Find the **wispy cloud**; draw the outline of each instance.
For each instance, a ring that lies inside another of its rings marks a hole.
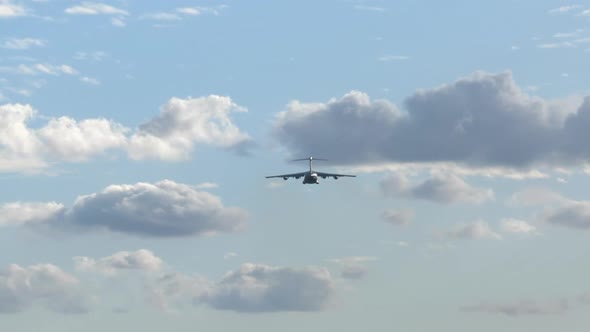
[[[11,18],[16,17],[25,16],[29,14],[28,10],[22,5],[18,4],[11,0],[0,0],[0,19],[7,18]]]
[[[114,7],[103,3],[91,2],[83,2],[80,4],[75,6],[69,7],[65,9],[65,13],[72,15],[128,15],[129,13],[125,10]]]
[[[354,9],[362,11],[382,12],[386,11],[387,10],[383,7],[376,6],[360,5],[356,5],[355,4]]]
[[[567,6],[562,6],[549,10],[548,13],[553,14],[563,14],[568,13],[574,10],[579,9],[583,6],[579,5],[565,5]]]
[[[401,55],[384,55],[379,57],[378,56],[378,60],[383,62],[400,61],[409,60],[410,58],[409,56]]]
[[[80,80],[81,81],[88,84],[93,85],[99,85],[101,84],[99,80],[95,78],[89,77],[83,76],[85,77],[81,77]]]
[[[552,315],[563,314],[570,308],[567,300],[547,302],[538,302],[527,300],[514,303],[482,303],[474,305],[461,307],[461,310],[468,312],[477,312],[495,314],[501,314],[513,317],[536,315]]]
[[[1,47],[7,49],[19,50],[23,50],[28,49],[34,47],[43,47],[48,43],[45,41],[40,39],[30,38],[22,38],[20,39],[16,38],[12,38],[7,40],[2,43]]]

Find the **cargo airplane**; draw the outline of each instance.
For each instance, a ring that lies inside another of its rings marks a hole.
[[[319,184],[319,178],[325,179],[331,177],[337,179],[340,177],[356,177],[356,175],[339,174],[331,173],[317,172],[312,169],[312,160],[327,160],[316,158],[310,157],[308,158],[300,159],[296,159],[292,161],[301,161],[305,160],[309,161],[309,171],[297,173],[280,175],[266,176],[266,178],[283,178],[285,181],[289,178],[293,178],[298,179],[303,177],[303,184]]]

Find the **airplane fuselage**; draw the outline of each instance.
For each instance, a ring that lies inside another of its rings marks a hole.
[[[318,177],[318,175],[314,172],[307,172],[305,175],[302,183],[305,184],[319,184]]]

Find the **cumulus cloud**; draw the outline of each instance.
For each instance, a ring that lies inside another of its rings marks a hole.
[[[167,104],[163,106],[160,115],[140,126],[139,130],[130,138],[129,151],[131,158],[138,159],[154,158],[168,160],[176,160],[188,158],[196,143],[212,144],[220,147],[245,153],[253,141],[247,134],[242,133],[236,125],[231,121],[230,114],[234,112],[242,112],[247,111],[236,104],[228,97],[212,95],[207,97],[182,99],[173,97]]]
[[[303,311],[321,311],[330,303],[334,293],[334,282],[330,274],[326,269],[311,267],[300,269],[281,267],[276,267],[260,264],[243,264],[240,268],[225,275],[222,280],[214,285],[204,293],[198,297],[198,302],[206,304],[218,310],[230,310],[240,312],[250,312]]]
[[[576,98],[552,101],[529,95],[517,86],[510,73],[492,74],[478,72],[471,76],[436,88],[419,90],[405,100],[403,111],[388,101],[382,100],[371,101],[367,94],[355,91],[324,103],[305,103],[294,101],[287,105],[287,109],[276,116],[273,134],[292,155],[324,155],[343,164],[422,163],[435,163],[450,162],[469,167],[502,167],[512,169],[528,169],[539,166],[566,166],[579,165],[588,161],[590,156],[587,147],[588,131],[584,130],[590,121],[590,97],[582,103]]]
[[[460,308],[464,311],[471,312],[478,312],[496,314],[501,314],[513,317],[533,315],[549,315],[564,314],[569,308],[568,301],[564,300],[551,302],[538,302],[525,300],[515,303],[496,304],[490,303],[482,303],[475,305],[467,306]]]
[[[449,240],[476,239],[489,239],[500,240],[502,239],[501,235],[496,232],[490,227],[488,223],[482,220],[478,220],[468,224],[458,226],[453,229],[447,231],[443,233],[443,238]]]
[[[48,309],[57,312],[70,314],[87,312],[89,303],[88,298],[81,292],[78,279],[55,266],[50,264],[43,264],[26,267],[21,267],[15,264],[13,264],[4,269],[0,270],[0,313],[10,313],[19,312],[29,308],[37,303],[44,305]]]
[[[0,19],[5,18],[10,18],[29,15],[27,9],[23,6],[14,2],[15,1],[9,0],[0,0]]]
[[[224,232],[235,232],[243,227],[247,214],[244,210],[233,207],[224,207],[220,198],[207,192],[198,191],[194,187],[168,180],[164,180],[156,183],[138,183],[131,185],[110,185],[101,192],[78,197],[71,208],[65,209],[55,203],[8,203],[19,204],[29,207],[28,213],[12,223],[41,225],[64,230],[80,231],[91,230],[103,230],[141,236],[164,237],[209,235]],[[14,208],[0,209],[6,215],[0,215],[0,220],[8,220],[13,214]]]
[[[28,49],[34,47],[42,47],[46,45],[46,41],[34,38],[22,38],[20,39],[16,38],[12,38],[4,41],[1,47],[7,49],[19,50],[23,50]]]
[[[33,224],[46,222],[55,216],[61,214],[65,209],[63,205],[55,202],[40,203],[36,202],[14,202],[10,203],[5,203],[0,206],[0,226],[11,225]]]
[[[82,256],[77,256],[73,258],[77,269],[85,271],[97,272],[106,275],[114,275],[119,271],[124,270],[157,271],[161,269],[163,265],[163,261],[152,252],[146,249],[141,249],[134,252],[122,251],[106,257],[97,260],[93,258]]]
[[[104,152],[110,149],[124,147],[126,143],[126,135],[127,129],[120,125],[109,120],[103,119],[86,119],[79,122],[68,117],[61,117],[56,119],[52,119],[42,128],[36,131],[37,135],[42,141],[46,153],[48,152],[53,158],[66,161],[83,161],[93,156]]]
[[[233,123],[230,113],[245,110],[235,104],[228,97],[211,96],[207,97],[182,99],[173,97],[163,108],[162,113],[133,131],[114,121],[100,118],[77,120],[67,117],[52,118],[44,125],[39,128],[31,128],[28,123],[36,117],[37,113],[30,105],[16,104],[0,104],[0,171],[37,171],[46,167],[49,163],[62,161],[75,162],[85,161],[110,151],[124,151],[133,159],[157,159],[171,161],[188,159],[197,144],[208,144],[243,154],[247,153],[253,145],[253,140]],[[48,74],[58,69],[52,67],[43,67]],[[70,69],[61,68],[62,72]]]
[[[65,9],[65,13],[73,15],[128,15],[128,12],[124,10],[102,3],[90,2],[83,2],[80,4],[75,6],[69,7]]]
[[[398,210],[390,209],[383,212],[381,217],[385,221],[393,225],[408,225],[414,217],[414,211],[406,209]]]
[[[465,203],[478,204],[494,198],[494,192],[490,189],[477,188],[470,185],[457,176],[452,174],[436,174],[431,178],[417,184],[412,184],[403,176],[396,174],[391,174],[382,180],[380,184],[383,194],[387,196],[402,197],[413,199],[422,199],[444,204],[459,203]]]

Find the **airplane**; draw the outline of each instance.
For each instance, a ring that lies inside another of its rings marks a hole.
[[[319,184],[318,178],[326,179],[327,177],[331,177],[337,179],[340,177],[356,177],[356,175],[337,174],[331,173],[318,172],[312,170],[312,160],[327,160],[318,158],[309,157],[302,159],[296,159],[292,161],[301,161],[305,160],[309,161],[309,171],[297,173],[280,175],[266,176],[266,178],[282,178],[286,180],[291,177],[297,179],[303,177],[303,184]]]

